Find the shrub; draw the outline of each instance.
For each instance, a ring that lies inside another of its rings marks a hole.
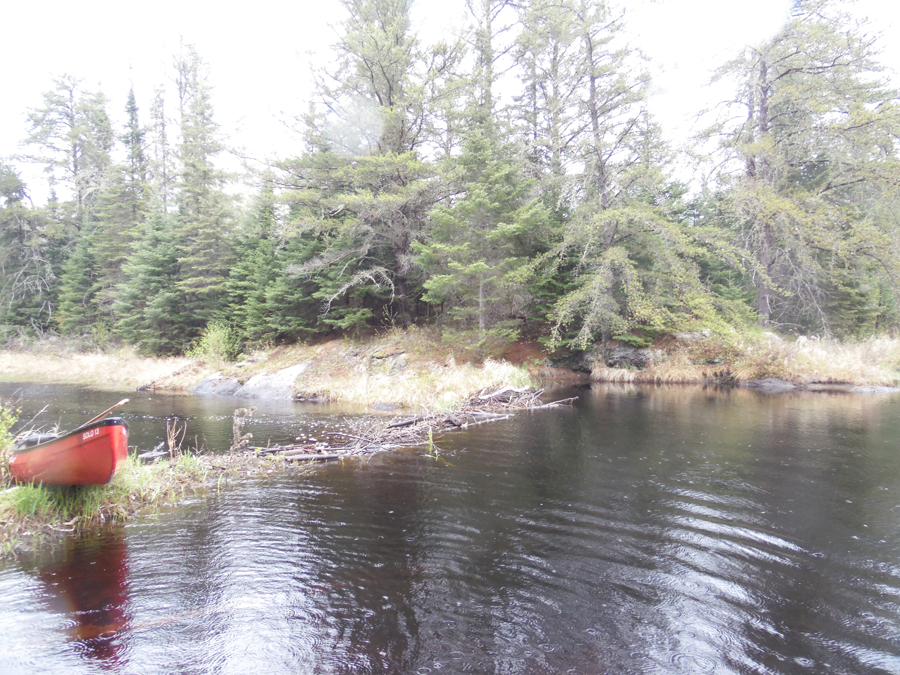
[[[239,335],[230,324],[223,322],[210,322],[201,336],[187,351],[186,355],[192,358],[198,358],[222,361],[235,361],[241,350],[241,341]]]

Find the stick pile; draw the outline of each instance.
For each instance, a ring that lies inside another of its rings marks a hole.
[[[395,448],[423,446],[429,443],[436,434],[509,419],[516,411],[554,408],[572,404],[578,397],[569,398],[541,404],[540,399],[543,389],[506,387],[492,392],[483,391],[470,398],[460,409],[450,412],[426,412],[415,417],[385,423],[368,421],[360,424],[354,434],[333,432],[332,436],[339,437],[330,442],[300,445],[289,445],[250,449],[261,455],[276,454],[288,461],[328,460],[361,455]]]

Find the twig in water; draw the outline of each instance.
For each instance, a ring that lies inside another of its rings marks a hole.
[[[252,433],[241,435],[241,428],[245,420],[251,417],[257,408],[254,406],[249,408],[240,408],[235,410],[233,414],[233,439],[230,451],[234,451],[246,447],[252,437]]]
[[[186,421],[183,427],[179,428],[177,418],[170,420],[166,419],[166,433],[169,458],[172,458],[181,453],[181,447],[187,428]]]

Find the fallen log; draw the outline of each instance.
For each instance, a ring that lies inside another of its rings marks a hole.
[[[572,398],[563,399],[556,401],[550,402],[545,404],[534,406],[535,409],[561,407],[565,405],[571,405],[574,401],[578,400],[578,397],[570,397]]]
[[[477,420],[485,419],[507,419],[512,416],[508,413],[501,413],[479,412],[468,413],[469,416]]]
[[[459,428],[466,429],[471,426],[477,426],[482,424],[500,421],[510,419],[514,416],[510,414],[494,417],[465,423]]]
[[[305,454],[299,454],[295,455],[286,453],[287,454],[282,455],[286,461],[304,461],[327,460],[343,458],[348,456],[347,453],[327,453]]]
[[[419,417],[408,420],[393,423],[386,426],[385,429],[391,429],[400,428],[413,425],[428,418]]]
[[[385,450],[402,447],[420,447],[429,443],[434,435],[494,422],[510,419],[516,411],[560,407],[572,403],[577,397],[569,398],[542,404],[537,400],[544,390],[530,390],[526,388],[505,387],[492,393],[475,395],[454,412],[422,412],[416,417],[399,420],[386,424],[369,424],[353,429],[356,433],[330,432],[334,436],[346,438],[346,444],[335,439],[332,443],[277,446],[262,448],[250,448],[260,455],[280,454],[286,461],[319,461],[372,455]]]

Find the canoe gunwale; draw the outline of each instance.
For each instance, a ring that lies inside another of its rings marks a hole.
[[[33,451],[42,449],[65,440],[74,435],[96,428],[111,426],[122,426],[128,431],[128,424],[119,416],[114,418],[107,418],[88,424],[84,425],[62,435],[57,436],[49,440],[42,443],[26,447],[16,448],[11,449],[11,454],[25,454]]]

